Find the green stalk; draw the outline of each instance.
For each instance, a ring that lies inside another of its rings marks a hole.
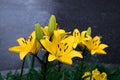
[[[30,68],[30,70],[33,70],[34,68],[35,58],[36,57],[32,56],[32,60]]]
[[[22,77],[23,73],[24,66],[26,57],[23,59],[21,70],[20,77]]]
[[[61,62],[58,61],[58,70],[60,73],[61,69]]]
[[[31,69],[35,68],[34,67],[35,58],[36,57],[32,56],[32,61],[30,70]]]
[[[92,71],[90,71],[91,75],[90,73],[90,80],[92,80]]]
[[[26,56],[26,58],[29,70],[31,69],[31,62],[30,57],[32,56]]]
[[[84,61],[85,58],[84,57],[86,56],[85,51],[86,53],[86,47],[85,45],[83,52],[83,57],[82,61]]]
[[[38,60],[41,65],[44,65],[45,64],[37,55],[35,56],[37,60]]]
[[[48,62],[48,52],[46,52],[45,63],[40,59],[37,55],[35,56],[41,65],[41,69],[42,67],[44,72],[43,75],[43,80],[46,80],[46,75]]]
[[[79,65],[80,65],[81,74],[82,72],[83,74],[84,62],[85,58],[84,57],[86,56],[85,51],[86,53],[86,46],[85,46],[82,52],[83,56],[83,59],[81,61]],[[81,75],[80,74],[79,79],[81,79]]]
[[[49,52],[46,52],[46,55],[44,68],[43,80],[48,80],[46,78],[47,72],[48,60],[48,58]]]

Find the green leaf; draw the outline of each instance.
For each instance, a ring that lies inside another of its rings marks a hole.
[[[42,31],[41,26],[38,22],[36,25],[35,23],[35,29],[36,37],[38,41],[41,39],[42,39]]]
[[[65,78],[64,73],[63,71],[61,80],[64,80],[64,76]]]
[[[91,27],[88,27],[87,32],[86,34],[90,36],[91,36]]]
[[[56,21],[56,17],[53,15],[51,15],[49,21],[48,25],[48,29],[50,36],[52,35],[54,30],[56,30],[56,23],[57,25]]]
[[[1,73],[0,74],[0,80],[3,80]]]
[[[6,80],[11,80],[13,75],[12,72],[8,72],[6,78]]]

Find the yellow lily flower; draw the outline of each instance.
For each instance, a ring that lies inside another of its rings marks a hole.
[[[107,74],[104,72],[101,73],[97,70],[99,69],[96,69],[92,71],[92,77],[96,80],[107,80]]]
[[[66,34],[64,30],[55,30],[52,38],[52,41],[46,40],[47,39],[43,40],[40,40],[41,43],[45,49],[49,52],[50,52],[49,56],[48,57],[48,61],[58,60],[58,61],[68,64],[72,64],[72,58],[74,57],[78,57],[82,58],[81,52],[80,52],[73,50],[74,37],[72,36],[68,36],[70,37],[64,38],[66,37],[65,33]]]
[[[104,44],[99,44],[101,43],[100,38],[99,36],[96,36],[92,39],[93,38],[87,35],[89,38],[89,40],[86,40],[85,44],[88,49],[89,50],[90,50],[92,55],[95,54],[106,54],[106,53],[103,49],[108,47],[108,45]]]
[[[107,74],[105,72],[99,73],[101,72],[97,70],[99,69],[96,69],[92,71],[92,76],[92,80],[107,80]],[[90,77],[89,77],[91,74],[91,72],[89,70],[87,73],[86,71],[82,77],[83,78],[87,76],[88,76],[88,77],[84,79],[86,80],[90,80]]]
[[[104,72],[103,71],[100,75],[98,80],[107,80],[107,74]],[[97,78],[96,77],[96,79],[97,79]]]
[[[100,71],[99,73],[98,69],[96,69],[92,71],[92,77],[95,78],[99,76],[100,75]]]
[[[42,28],[42,30],[44,34],[43,38],[46,39],[50,40],[48,39],[50,39],[50,35],[48,30],[48,26],[44,26],[46,27]],[[62,29],[53,30],[56,32],[56,31],[60,34],[61,32],[62,36],[68,34],[70,34],[70,32],[66,32]]]
[[[42,30],[44,34],[43,38],[50,40],[48,39],[50,39],[50,35],[48,31],[48,26],[44,26],[46,27],[42,28]]]
[[[78,29],[74,29],[73,34],[74,38],[75,36],[75,41],[73,46],[75,49],[77,45],[80,44],[82,47],[85,43],[85,40],[89,40],[87,36],[86,38],[86,31],[82,31],[80,35],[80,31]]]
[[[82,77],[83,78],[87,76],[90,76],[91,74],[89,70],[87,73],[86,71]],[[86,77],[88,78],[85,78],[85,80],[90,80],[90,77]],[[91,79],[93,80],[93,78]]]
[[[17,40],[18,44],[19,42],[19,46],[14,46],[9,48],[9,51],[17,53],[21,54],[20,55],[20,59],[23,60],[25,56],[29,54],[32,55],[36,55],[40,47],[40,44],[37,40],[35,35],[35,31],[34,30],[30,36],[29,37],[27,41],[26,39],[22,37],[18,39]]]

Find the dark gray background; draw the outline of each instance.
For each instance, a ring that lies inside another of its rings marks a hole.
[[[119,30],[120,24],[120,0],[0,0],[0,70],[19,68],[20,68],[21,62],[18,55],[14,53],[8,52],[8,49],[10,46],[17,45],[16,39],[20,37],[26,37],[32,32],[34,28],[34,24],[38,22],[43,26],[47,25],[49,17],[52,14],[56,15],[57,19],[57,22],[60,24],[61,28],[65,29],[67,31],[71,31],[75,28],[79,28],[80,30],[81,31],[87,29],[87,27],[91,26],[92,28],[92,34],[94,35],[98,35],[102,37],[102,42],[108,44],[110,48],[106,49],[106,50],[108,54],[106,55],[102,55],[99,57],[100,61],[101,62],[113,64],[120,64],[120,44],[119,46],[120,40],[120,28]]]

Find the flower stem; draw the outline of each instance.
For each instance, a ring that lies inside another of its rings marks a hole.
[[[35,57],[33,55],[32,58],[31,69],[35,68],[34,67]]]
[[[58,60],[58,70],[60,73],[61,69],[61,64]]]
[[[92,70],[90,70],[90,75],[91,73],[90,77],[90,80],[92,80]]]
[[[32,56],[26,56],[26,60],[28,65],[29,71],[31,68],[31,62],[30,57]]]
[[[85,55],[86,49],[86,45],[82,51],[83,57],[83,58],[79,64],[80,68],[80,72],[83,73],[84,73],[83,68],[84,70],[84,64],[86,53]],[[81,79],[81,75],[80,74],[79,79]]]
[[[41,65],[44,65],[45,64],[37,55],[35,56]]]
[[[47,71],[48,62],[48,58],[49,52],[46,52],[46,55],[44,68],[43,80],[47,80],[46,77],[47,73],[46,75]]]
[[[22,77],[23,73],[24,66],[26,57],[23,59],[21,70],[20,77]]]
[[[83,62],[85,58],[84,57],[86,56],[85,51],[86,53],[86,46],[85,46],[82,52],[83,53],[83,60],[82,58]]]

